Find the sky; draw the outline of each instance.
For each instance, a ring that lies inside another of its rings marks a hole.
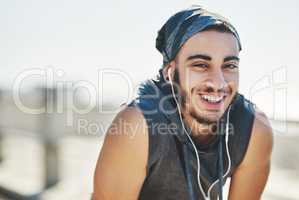
[[[14,0],[0,2],[0,24],[1,28],[0,37],[0,62],[1,70],[0,87],[8,90],[12,88],[16,80],[25,70],[37,69],[41,70],[52,69],[56,81],[87,81],[96,87],[96,92],[100,91],[105,101],[114,101],[120,103],[128,99],[128,88],[137,85],[142,81],[155,75],[162,64],[162,57],[155,48],[155,39],[158,31],[166,20],[176,12],[195,4],[199,4],[228,18],[237,29],[241,39],[243,49],[240,55],[240,91],[253,101],[272,118],[282,119],[299,120],[299,110],[297,106],[297,99],[299,95],[298,63],[299,41],[299,2],[295,0],[274,1],[270,0],[259,1],[255,0],[249,1],[226,1],[206,0],[199,1],[183,0],[144,1],[130,0],[122,1],[118,0],[100,1],[87,0],[83,1],[71,0],[53,0],[49,1],[37,0],[18,1]],[[24,88],[40,83],[39,77],[32,77],[23,82]],[[106,70],[102,78],[98,74]]]

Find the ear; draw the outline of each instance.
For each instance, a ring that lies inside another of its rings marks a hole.
[[[170,80],[170,79],[172,80],[174,75],[175,67],[175,63],[176,62],[172,61],[166,65],[163,70],[163,75],[165,80]]]

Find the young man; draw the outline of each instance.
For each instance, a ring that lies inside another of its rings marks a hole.
[[[225,19],[200,7],[193,7],[177,13],[166,22],[159,32],[156,42],[156,46],[163,56],[163,66],[157,78],[148,80],[140,87],[139,96],[135,99],[117,115],[107,133],[98,161],[94,177],[94,200],[162,200],[213,199],[222,198],[222,186],[227,178],[231,177],[229,200],[255,200],[260,199],[267,180],[270,168],[270,160],[272,148],[272,132],[268,121],[265,115],[255,107],[238,92],[239,72],[239,53],[241,49],[241,45],[238,34],[233,26]]]

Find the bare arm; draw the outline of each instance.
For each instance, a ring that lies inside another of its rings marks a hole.
[[[259,200],[265,187],[270,170],[270,165],[271,155],[273,143],[273,136],[271,128],[266,116],[258,110],[256,116],[254,123],[251,137],[247,151],[243,160],[232,177],[229,194],[229,200]]]
[[[93,200],[135,200],[137,199],[146,174],[146,169],[148,149],[148,145],[147,126],[144,118],[140,111],[135,108],[126,108],[117,115],[107,132],[104,143],[99,156],[94,176],[94,187]]]

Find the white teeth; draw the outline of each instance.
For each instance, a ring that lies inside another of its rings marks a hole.
[[[209,102],[215,103],[219,102],[224,98],[222,96],[220,97],[209,95],[201,95],[203,99]]]

